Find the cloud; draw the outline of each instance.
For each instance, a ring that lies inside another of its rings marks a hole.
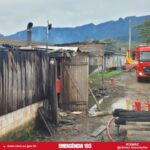
[[[60,27],[69,26],[77,26],[93,22],[93,23],[98,24],[107,21],[112,20],[116,20],[121,17],[131,16],[135,16],[150,15],[150,10],[149,8],[150,4],[150,0],[127,0],[123,1],[119,0],[12,0],[14,1],[6,0],[1,0],[0,5],[0,33],[5,34],[9,34],[17,32],[17,31],[25,29],[27,22],[32,21],[34,22],[34,26],[45,25],[48,19],[54,26]]]

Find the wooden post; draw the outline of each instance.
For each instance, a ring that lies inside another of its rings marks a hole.
[[[88,88],[96,104],[98,110],[100,110],[99,102],[97,100],[95,96],[90,87]]]

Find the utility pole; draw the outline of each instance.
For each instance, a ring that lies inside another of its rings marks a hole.
[[[131,48],[131,19],[129,19],[129,51]]]
[[[48,44],[49,34],[50,29],[51,31],[52,25],[53,24],[49,24],[49,19],[47,22],[46,35],[46,50],[48,50]]]
[[[27,25],[27,45],[30,46],[31,46],[32,38],[32,29],[33,23],[31,22],[30,21]]]

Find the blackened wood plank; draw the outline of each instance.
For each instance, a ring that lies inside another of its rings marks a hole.
[[[26,76],[25,83],[25,104],[26,106],[30,104],[29,99],[29,64],[30,66],[29,61],[28,55],[26,52],[25,57],[26,61],[25,62],[25,78]]]
[[[21,89],[22,91],[21,86],[21,82],[22,84],[21,79],[21,52],[18,51],[17,54],[17,107],[18,109],[23,107],[23,103],[21,97],[22,99],[21,94]]]
[[[41,87],[41,77],[42,79],[41,74],[41,60],[40,62],[41,58],[40,53],[39,52],[35,53],[38,55],[36,55],[35,70],[36,74],[35,83],[36,89],[35,87],[36,96],[35,97],[36,101],[39,100],[40,100],[41,94],[41,89],[40,91]]]
[[[45,74],[44,70],[45,70],[44,62],[43,58],[44,60],[44,55],[41,51],[40,55],[40,59],[41,57],[40,62],[41,66],[39,72],[40,70],[40,79],[39,77],[40,85],[41,85],[40,87],[40,91],[41,95],[40,93],[40,99],[43,99],[44,98],[45,88],[44,87],[45,81],[44,77],[45,79]]]
[[[12,64],[13,60],[13,56],[12,52],[8,52],[8,68],[9,72],[8,75],[9,73],[8,81],[9,79],[8,88],[8,96],[9,102],[7,106],[8,108],[8,112],[12,112],[13,110],[13,99],[12,101],[13,95],[12,89],[13,87],[13,62]]]
[[[22,52],[21,55],[21,98],[23,106],[23,107],[27,106],[25,104],[25,81],[26,77],[25,70],[26,69],[25,62],[25,54],[24,53],[26,52]]]
[[[8,113],[9,97],[8,94],[9,94],[8,92],[9,80],[9,72],[8,59],[9,59],[8,56],[8,51],[6,51],[5,56],[5,100],[6,104],[5,108],[6,106],[5,110],[6,108],[6,113]]]
[[[58,104],[57,100],[56,87],[56,63],[54,59],[51,60],[54,61],[54,64],[50,64],[50,71],[51,69],[50,76],[50,91],[48,100],[50,105],[51,105],[51,109],[52,121],[56,124],[58,124]]]
[[[32,80],[32,57],[31,59],[32,52],[28,52],[28,61],[29,59],[28,63],[29,61],[28,68],[28,80],[29,90],[28,88],[29,92],[28,98],[29,100],[29,104],[32,104],[32,92],[33,88],[32,90],[33,85]]]
[[[13,110],[17,110],[17,67],[16,63],[17,65],[17,60],[15,52],[13,52],[14,57],[13,64],[13,86],[12,87],[13,95],[12,99],[13,97]]]
[[[41,50],[38,54],[39,58],[39,60],[38,64],[39,62],[38,66],[39,64],[38,71],[39,75],[38,77],[38,81],[37,84],[38,82],[39,92],[39,98],[38,96],[39,100],[42,100],[44,93],[42,83],[43,83],[43,79],[42,68],[42,54]]]
[[[3,111],[2,105],[3,94],[2,91],[3,93],[3,88],[2,90],[3,86],[2,81],[3,83],[2,79],[3,81],[3,59],[2,52],[0,52],[0,115],[4,114],[3,113],[3,112],[2,109]]]
[[[32,103],[36,102],[37,100],[35,96],[36,92],[36,85],[35,80],[36,82],[36,76],[35,67],[36,55],[35,57],[36,53],[34,51],[31,56],[32,62],[32,70],[31,68],[32,74]]]
[[[3,83],[2,81],[3,87],[3,97],[2,102],[3,100],[2,104],[2,108],[3,114],[6,114],[7,113],[6,104],[6,71],[5,73],[6,67],[6,63],[5,59],[6,55],[6,51],[4,51],[3,54]]]
[[[45,57],[46,56],[42,55],[42,82],[43,94],[42,96],[43,98],[46,92],[45,90],[46,80],[46,68],[45,61]]]

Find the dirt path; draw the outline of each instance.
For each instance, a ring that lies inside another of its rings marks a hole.
[[[75,120],[75,124],[69,125],[63,125],[57,128],[57,132],[54,136],[50,136],[40,131],[31,139],[34,141],[100,141],[105,140],[103,141],[108,141],[108,139],[105,132],[102,136],[99,136],[95,138],[91,137],[90,134],[97,128],[102,125],[105,125],[112,116],[113,115],[110,115],[102,117],[89,117],[85,114],[75,115],[68,113],[67,117],[71,117]],[[146,81],[142,83],[138,83],[136,80],[135,72],[125,72],[125,73],[115,78],[116,82],[116,86],[111,86],[108,81],[105,81],[106,83],[107,90],[109,98],[105,98],[105,100],[103,104],[103,110],[111,110],[113,109],[112,105],[117,102],[121,99],[125,100],[126,99],[136,100],[137,98],[145,102],[148,98],[150,101],[150,82]],[[113,125],[111,126],[111,130],[112,134],[116,139],[116,130],[113,123]],[[122,109],[122,105],[117,105]]]
[[[134,72],[127,72],[122,75],[116,78],[117,81],[117,85],[120,86],[120,85],[124,87],[125,95],[125,97],[131,99],[131,100],[134,99],[132,100],[138,99],[142,101],[150,100],[150,80],[146,80],[140,83],[138,83],[136,77],[136,73]]]

